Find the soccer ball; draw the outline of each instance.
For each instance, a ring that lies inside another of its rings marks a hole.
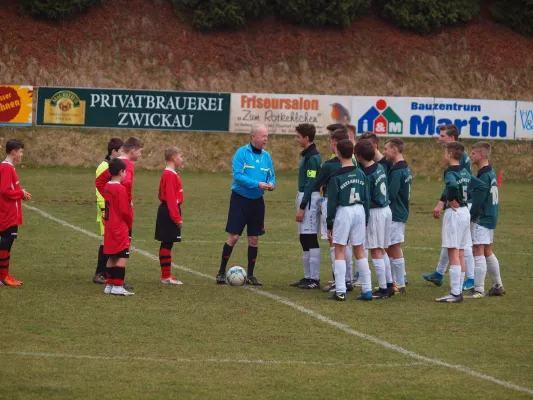
[[[247,278],[247,276],[246,272],[242,267],[238,266],[233,266],[233,267],[229,269],[227,274],[227,278],[226,278],[228,283],[233,286],[243,286]]]

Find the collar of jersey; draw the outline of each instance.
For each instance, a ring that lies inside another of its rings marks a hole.
[[[406,161],[404,160],[402,160],[393,165],[392,170],[395,170],[408,168],[408,165]]]
[[[374,173],[378,168],[379,164],[377,163],[375,163],[364,169],[364,171],[366,175],[370,175]]]
[[[166,167],[165,170],[167,170],[175,174],[177,174],[177,172],[176,171],[171,169],[171,168]]]
[[[479,170],[477,175],[478,179],[480,176],[493,170],[492,166],[488,165],[480,169]]]
[[[300,153],[302,157],[311,157],[311,156],[319,154],[318,149],[317,151],[316,145],[317,144],[313,143],[311,145]]]

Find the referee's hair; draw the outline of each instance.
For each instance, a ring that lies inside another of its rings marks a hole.
[[[6,154],[10,154],[12,150],[18,151],[16,150],[24,149],[24,145],[23,142],[17,139],[9,139],[6,143]]]
[[[372,161],[375,155],[375,152],[373,144],[370,139],[361,139],[356,143],[355,148],[355,155],[362,158],[367,161]]]
[[[354,148],[352,143],[351,140],[347,139],[343,139],[337,143],[337,151],[343,159],[349,159],[352,157]]]
[[[182,153],[182,152],[179,148],[172,146],[166,149],[164,153],[165,157],[165,160],[168,161],[172,160],[173,157]]]
[[[266,131],[267,129],[266,125],[262,124],[254,124],[251,128],[250,132],[250,136],[254,135],[259,130],[264,128]]]
[[[295,128],[298,133],[303,137],[308,137],[310,142],[313,142],[316,134],[316,129],[314,124],[308,123],[302,123]]]
[[[119,159],[121,158],[117,158],[112,160],[109,162],[109,172],[111,176],[118,176],[119,172],[121,171],[125,171],[126,169],[126,165],[123,160]]]

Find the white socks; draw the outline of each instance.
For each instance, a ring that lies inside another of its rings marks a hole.
[[[335,260],[334,266],[335,284],[336,285],[335,290],[336,293],[346,293],[345,277],[346,271],[346,261],[344,260]]]
[[[313,248],[309,251],[310,255],[309,259],[310,269],[311,279],[319,281],[320,277],[320,270],[321,252],[320,248]]]
[[[474,281],[474,288],[477,292],[484,293],[484,283],[487,271],[487,264],[486,260],[484,256],[475,256],[475,260]]]
[[[445,275],[449,262],[448,253],[448,249],[446,248],[442,248],[440,256],[436,270],[436,272],[440,273],[441,275]]]
[[[394,282],[392,274],[390,260],[386,252],[383,257],[383,259],[385,267],[386,282],[388,283],[392,283]]]
[[[305,251],[304,250],[303,255],[304,275],[305,279],[309,279],[311,278],[310,259],[310,253],[309,251]]]
[[[404,258],[401,258],[397,259],[392,259],[391,262],[391,267],[394,279],[395,283],[396,281],[397,286],[401,287],[405,286],[405,260]]]
[[[332,269],[333,279],[335,279],[335,247],[331,247],[329,248],[330,252],[332,266]]]
[[[461,276],[461,266],[459,265],[451,265],[449,270],[451,293],[456,296],[460,295],[462,293]]]
[[[356,261],[359,274],[359,278],[361,282],[362,289],[362,293],[371,292],[372,288],[371,279],[371,274],[367,257]]]
[[[353,277],[353,267],[352,250],[352,246],[347,246],[346,248],[345,255],[346,267],[345,280],[346,282],[351,281],[352,281]]]
[[[374,266],[375,272],[378,279],[379,288],[384,289],[388,288],[387,287],[387,282],[385,262],[383,259],[373,259],[372,261]]]
[[[474,275],[475,263],[473,254],[472,249],[472,247],[467,247],[464,251],[465,264],[466,268],[466,279],[474,279]]]
[[[498,285],[502,285],[501,277],[500,272],[500,268],[498,260],[494,254],[493,253],[490,257],[486,257],[487,269],[488,273],[491,278],[493,286]]]

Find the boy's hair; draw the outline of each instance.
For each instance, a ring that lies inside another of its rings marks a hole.
[[[379,138],[375,133],[371,132],[364,132],[359,138],[359,140],[369,140],[372,144],[377,145],[379,144]]]
[[[375,154],[375,150],[373,146],[373,143],[368,139],[361,139],[356,143],[355,148],[355,155],[362,158],[367,161],[372,161],[374,158]]]
[[[120,138],[116,138],[116,137],[109,140],[107,148],[108,152],[108,156],[111,156],[113,150],[117,151],[121,148],[123,147],[124,143]]]
[[[336,129],[336,130],[332,132],[330,136],[330,140],[337,142],[341,141],[342,140],[349,139],[349,137],[345,129]]]
[[[348,139],[344,139],[337,142],[337,150],[340,156],[345,159],[349,159],[352,157],[353,153],[353,148],[354,150],[353,143]]]
[[[9,154],[14,150],[24,149],[24,145],[23,142],[17,139],[9,139],[6,143],[6,154]]]
[[[304,137],[308,137],[310,142],[313,142],[316,134],[316,129],[314,125],[310,123],[302,123],[295,128],[298,133],[302,136]]]
[[[347,130],[348,130],[354,133],[354,136],[357,132],[357,130],[355,125],[351,124],[346,124],[346,126]]]
[[[111,176],[118,176],[119,172],[121,171],[125,171],[126,169],[126,165],[124,161],[119,158],[115,159],[114,159],[109,162],[109,172]]]
[[[338,129],[345,128],[345,125],[340,123],[334,123],[336,124],[331,124],[326,127],[326,129],[330,132],[332,132]]]
[[[399,153],[402,154],[403,154],[404,146],[404,141],[399,138],[391,138],[386,141],[386,144],[390,144],[390,146],[392,146],[396,147]]]
[[[453,136],[455,141],[457,141],[459,137],[459,131],[456,125],[454,124],[443,124],[439,126],[440,131],[445,131],[447,136],[449,136],[449,137]]]
[[[166,149],[164,155],[165,153],[165,159],[166,161],[170,161],[173,157],[182,153],[182,151],[178,148],[173,146]]]
[[[452,142],[446,144],[446,152],[448,153],[452,153],[453,158],[458,161],[460,160],[463,155],[464,151],[464,146],[462,143],[458,142]]]
[[[487,142],[485,142],[481,141],[483,142],[479,142],[475,143],[472,147],[472,150],[479,150],[483,154],[485,158],[489,159],[491,154],[491,144]]]
[[[130,137],[124,141],[123,146],[122,146],[125,153],[127,153],[131,151],[132,150],[136,150],[142,148],[143,148],[143,143],[139,138],[135,137]]]

